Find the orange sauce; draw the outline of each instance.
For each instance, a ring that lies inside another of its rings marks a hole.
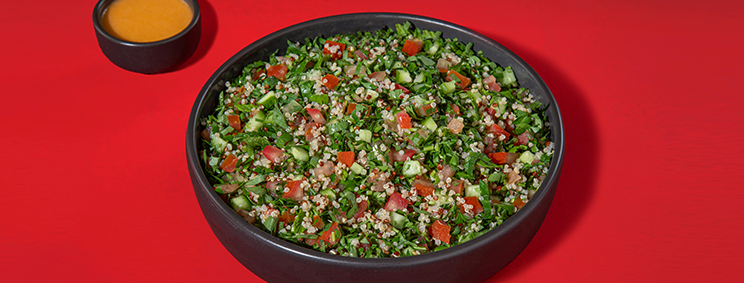
[[[186,28],[193,18],[193,12],[189,5],[182,0],[115,0],[108,7],[103,14],[101,20],[101,24],[106,31],[117,38],[133,42],[151,42],[166,39],[177,34]]]

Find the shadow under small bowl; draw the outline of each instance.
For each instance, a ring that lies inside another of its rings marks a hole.
[[[197,48],[201,35],[201,21],[199,5],[197,0],[183,0],[189,5],[193,12],[192,20],[185,29],[173,36],[163,40],[151,42],[132,42],[120,39],[108,33],[101,24],[101,19],[108,6],[116,0],[100,0],[96,5],[93,11],[93,23],[100,48],[106,57],[114,64],[124,69],[134,72],[149,74],[161,73],[170,71],[187,61],[193,54]]]
[[[564,156],[564,132],[560,113],[554,97],[545,83],[529,65],[502,45],[469,29],[436,19],[406,14],[380,13],[363,13],[326,17],[298,24],[275,32],[251,44],[226,61],[209,79],[198,95],[191,112],[186,136],[187,165],[199,205],[210,227],[223,246],[241,263],[259,277],[270,282],[481,282],[491,277],[510,263],[529,244],[544,220],[556,191]],[[304,42],[306,38],[364,31],[374,31],[387,27],[392,28],[407,21],[421,29],[441,31],[444,38],[456,38],[464,42],[473,42],[473,50],[482,50],[484,55],[502,66],[511,66],[521,86],[528,88],[535,97],[546,106],[546,114],[552,134],[550,139],[555,145],[554,155],[547,175],[539,189],[524,207],[500,225],[472,240],[443,250],[415,256],[396,258],[353,258],[327,254],[296,245],[271,235],[248,223],[230,208],[215,192],[204,172],[199,156],[202,146],[200,133],[203,128],[198,121],[214,112],[220,92],[226,90],[225,83],[238,76],[246,64],[259,60],[267,61],[272,52],[286,53],[287,41]]]

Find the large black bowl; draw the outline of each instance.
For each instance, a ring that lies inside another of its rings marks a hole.
[[[197,97],[189,119],[186,144],[188,167],[198,201],[205,217],[213,232],[228,251],[240,262],[258,276],[270,282],[480,282],[489,278],[502,269],[521,253],[537,232],[548,211],[556,190],[564,156],[564,140],[561,116],[555,100],[545,83],[532,68],[516,55],[500,44],[469,29],[439,20],[415,15],[383,13],[364,13],[341,15],[317,19],[295,25],[273,33],[247,46],[224,63],[209,79]],[[353,258],[331,255],[295,245],[273,236],[249,224],[235,213],[213,190],[204,173],[198,157],[201,148],[199,119],[212,113],[217,103],[218,94],[225,89],[225,83],[240,74],[244,65],[256,60],[266,60],[278,48],[283,55],[287,40],[298,42],[308,38],[360,31],[373,31],[410,21],[418,28],[441,31],[445,37],[473,43],[474,50],[482,50],[485,55],[502,66],[512,66],[521,86],[529,88],[539,101],[546,105],[555,151],[547,177],[532,199],[519,211],[501,225],[475,239],[444,250],[411,257],[377,259]]]

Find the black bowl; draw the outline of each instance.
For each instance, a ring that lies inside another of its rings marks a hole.
[[[564,140],[561,116],[555,100],[547,86],[534,70],[521,59],[502,45],[469,29],[439,20],[415,15],[383,13],[364,13],[341,15],[317,19],[295,25],[273,33],[251,44],[233,56],[214,73],[199,93],[192,110],[188,126],[186,144],[188,167],[197,199],[208,223],[219,240],[236,259],[258,276],[270,282],[480,282],[489,278],[502,269],[521,253],[537,232],[548,211],[556,190],[564,156]],[[418,28],[442,31],[444,37],[453,38],[472,43],[475,50],[482,50],[485,56],[503,66],[512,66],[521,85],[530,89],[532,94],[547,107],[547,115],[555,145],[555,152],[546,179],[531,200],[519,211],[501,225],[475,239],[444,250],[409,257],[380,259],[352,258],[326,254],[290,243],[271,235],[248,223],[236,214],[215,192],[205,176],[198,154],[201,149],[199,119],[211,114],[216,106],[219,93],[225,89],[225,83],[239,74],[247,63],[257,60],[266,60],[278,48],[281,54],[285,51],[287,39],[295,42],[321,35],[325,36],[360,31],[373,31],[408,21]]]
[[[102,26],[100,20],[107,7],[115,0],[99,0],[93,11],[93,22],[99,46],[106,57],[114,64],[124,69],[135,72],[149,74],[160,73],[172,70],[182,64],[193,55],[199,43],[201,35],[201,21],[199,5],[197,0],[183,0],[193,9],[193,17],[188,26],[181,32],[169,38],[159,41],[139,43],[120,39],[106,32]]]

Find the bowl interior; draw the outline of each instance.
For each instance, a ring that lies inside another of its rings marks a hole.
[[[526,235],[526,241],[521,241],[504,253],[505,260],[491,266],[493,270],[475,272],[472,277],[482,280],[497,272],[517,256],[533,237],[543,220],[554,194],[563,160],[563,127],[557,103],[546,84],[532,68],[515,54],[497,42],[466,28],[439,20],[415,15],[387,13],[364,13],[342,15],[318,19],[298,24],[275,32],[247,46],[228,60],[211,76],[198,95],[191,113],[187,133],[187,156],[189,168],[198,198],[202,196],[207,199],[200,200],[203,212],[207,203],[217,209],[220,216],[225,218],[231,228],[238,230],[245,235],[258,238],[277,251],[332,266],[384,270],[403,270],[408,267],[416,268],[429,265],[429,273],[434,262],[448,261],[468,255],[481,254],[478,250],[510,233],[521,233]],[[225,82],[231,80],[242,72],[243,66],[257,60],[266,60],[277,50],[284,55],[287,41],[299,42],[309,38],[361,31],[374,31],[384,28],[392,28],[407,21],[421,29],[441,31],[444,38],[457,38],[461,41],[472,42],[474,51],[482,50],[485,56],[503,67],[511,66],[521,86],[527,88],[546,108],[546,114],[551,130],[555,151],[548,173],[542,185],[527,205],[501,225],[472,240],[447,249],[416,256],[391,259],[346,258],[323,253],[286,242],[263,231],[244,221],[214,192],[202,169],[198,153],[202,149],[200,139],[201,126],[198,120],[211,114],[216,107],[219,94],[226,89]],[[223,238],[214,223],[210,222],[212,228],[226,247],[241,261],[240,251],[234,251],[229,239]],[[522,231],[518,228],[520,224],[535,226]],[[252,269],[259,276],[271,276]]]

